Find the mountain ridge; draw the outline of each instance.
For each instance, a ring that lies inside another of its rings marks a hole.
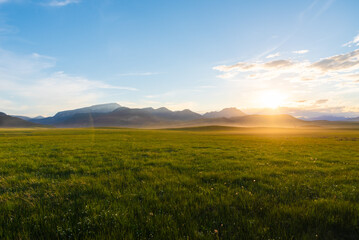
[[[156,128],[196,126],[216,125],[231,126],[256,127],[288,127],[293,128],[311,126],[327,126],[325,127],[347,126],[356,127],[358,124],[355,117],[351,124],[345,123],[350,121],[337,121],[333,122],[324,120],[313,121],[309,121],[296,118],[288,114],[269,115],[259,114],[248,115],[236,108],[225,108],[219,111],[208,112],[202,115],[187,109],[176,111],[172,111],[165,107],[161,107],[156,109],[151,107],[143,108],[130,108],[122,106],[116,103],[94,105],[77,109],[62,111],[55,114],[54,116],[46,118],[31,118],[27,121],[35,124],[48,125],[62,128],[81,127],[123,127],[146,128]]]
[[[240,110],[234,107],[230,107],[232,108],[225,108],[219,111],[214,111],[208,112],[204,114],[203,113],[203,117],[208,118],[217,118],[226,117],[224,118],[238,117],[245,116],[246,114]]]
[[[2,112],[0,112],[0,128],[19,128],[38,127],[45,127],[45,126],[27,121],[20,118],[14,117],[6,114]]]

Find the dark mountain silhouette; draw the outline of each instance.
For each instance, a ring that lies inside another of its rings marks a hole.
[[[309,121],[298,119],[290,115],[283,114],[279,115],[247,115],[235,108],[227,108],[217,112],[212,112],[204,114],[203,116],[188,109],[180,111],[172,111],[164,107],[156,109],[152,108],[131,108],[123,107],[115,103],[112,103],[59,112],[53,117],[37,119],[32,118],[28,120],[34,123],[59,127],[123,127],[146,128],[165,128],[188,127],[217,125],[226,126],[249,127],[283,127],[287,128],[308,127],[348,127],[355,128],[359,127],[358,119],[353,118],[351,122],[347,121],[328,121],[324,120],[316,121]]]
[[[46,118],[38,119],[30,119],[28,120],[35,123],[53,125],[58,125],[79,114],[90,114],[107,113],[111,112],[116,109],[122,106],[116,103],[109,103],[107,104],[93,105],[93,106],[77,109],[58,112],[55,116]]]
[[[165,108],[153,109],[154,108],[132,109],[124,107],[120,107],[111,112],[105,113],[93,112],[95,113],[77,113],[71,116],[64,118],[56,118],[57,113],[53,118],[57,121],[53,123],[55,126],[64,127],[89,127],[112,126],[137,127],[143,127],[165,125],[202,118],[202,116],[189,110],[177,111],[171,111]],[[38,122],[42,122],[45,120],[40,120]]]
[[[247,115],[240,110],[236,108],[226,108],[220,111],[216,111],[210,112],[203,114],[203,117],[208,118],[223,118],[240,117]]]
[[[151,108],[147,108],[141,109],[145,111],[146,111],[151,114],[152,114],[157,117],[162,119],[180,121],[186,121],[190,120],[199,119],[203,117],[199,114],[191,111],[192,110],[187,109],[180,111],[172,111],[164,107],[156,109]]]
[[[37,127],[41,127],[41,125],[30,122],[27,121],[19,118],[10,116],[4,113],[0,112],[0,128],[20,128]]]

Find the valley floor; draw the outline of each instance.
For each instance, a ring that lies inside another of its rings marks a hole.
[[[0,239],[359,239],[359,130],[262,129],[209,127],[177,130],[145,130],[108,128],[98,129],[46,129],[0,130]]]

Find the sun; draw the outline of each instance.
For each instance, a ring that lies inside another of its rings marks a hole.
[[[284,94],[276,90],[269,90],[261,92],[259,99],[260,99],[260,106],[264,108],[268,108],[275,109],[283,105],[284,101],[286,98]]]

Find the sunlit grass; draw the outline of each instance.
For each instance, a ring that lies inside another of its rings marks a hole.
[[[190,131],[176,130],[81,129],[54,130],[0,130],[0,239],[82,239],[86,238],[141,239],[353,239],[359,239],[359,131],[330,130],[234,129],[212,127],[195,129]]]

